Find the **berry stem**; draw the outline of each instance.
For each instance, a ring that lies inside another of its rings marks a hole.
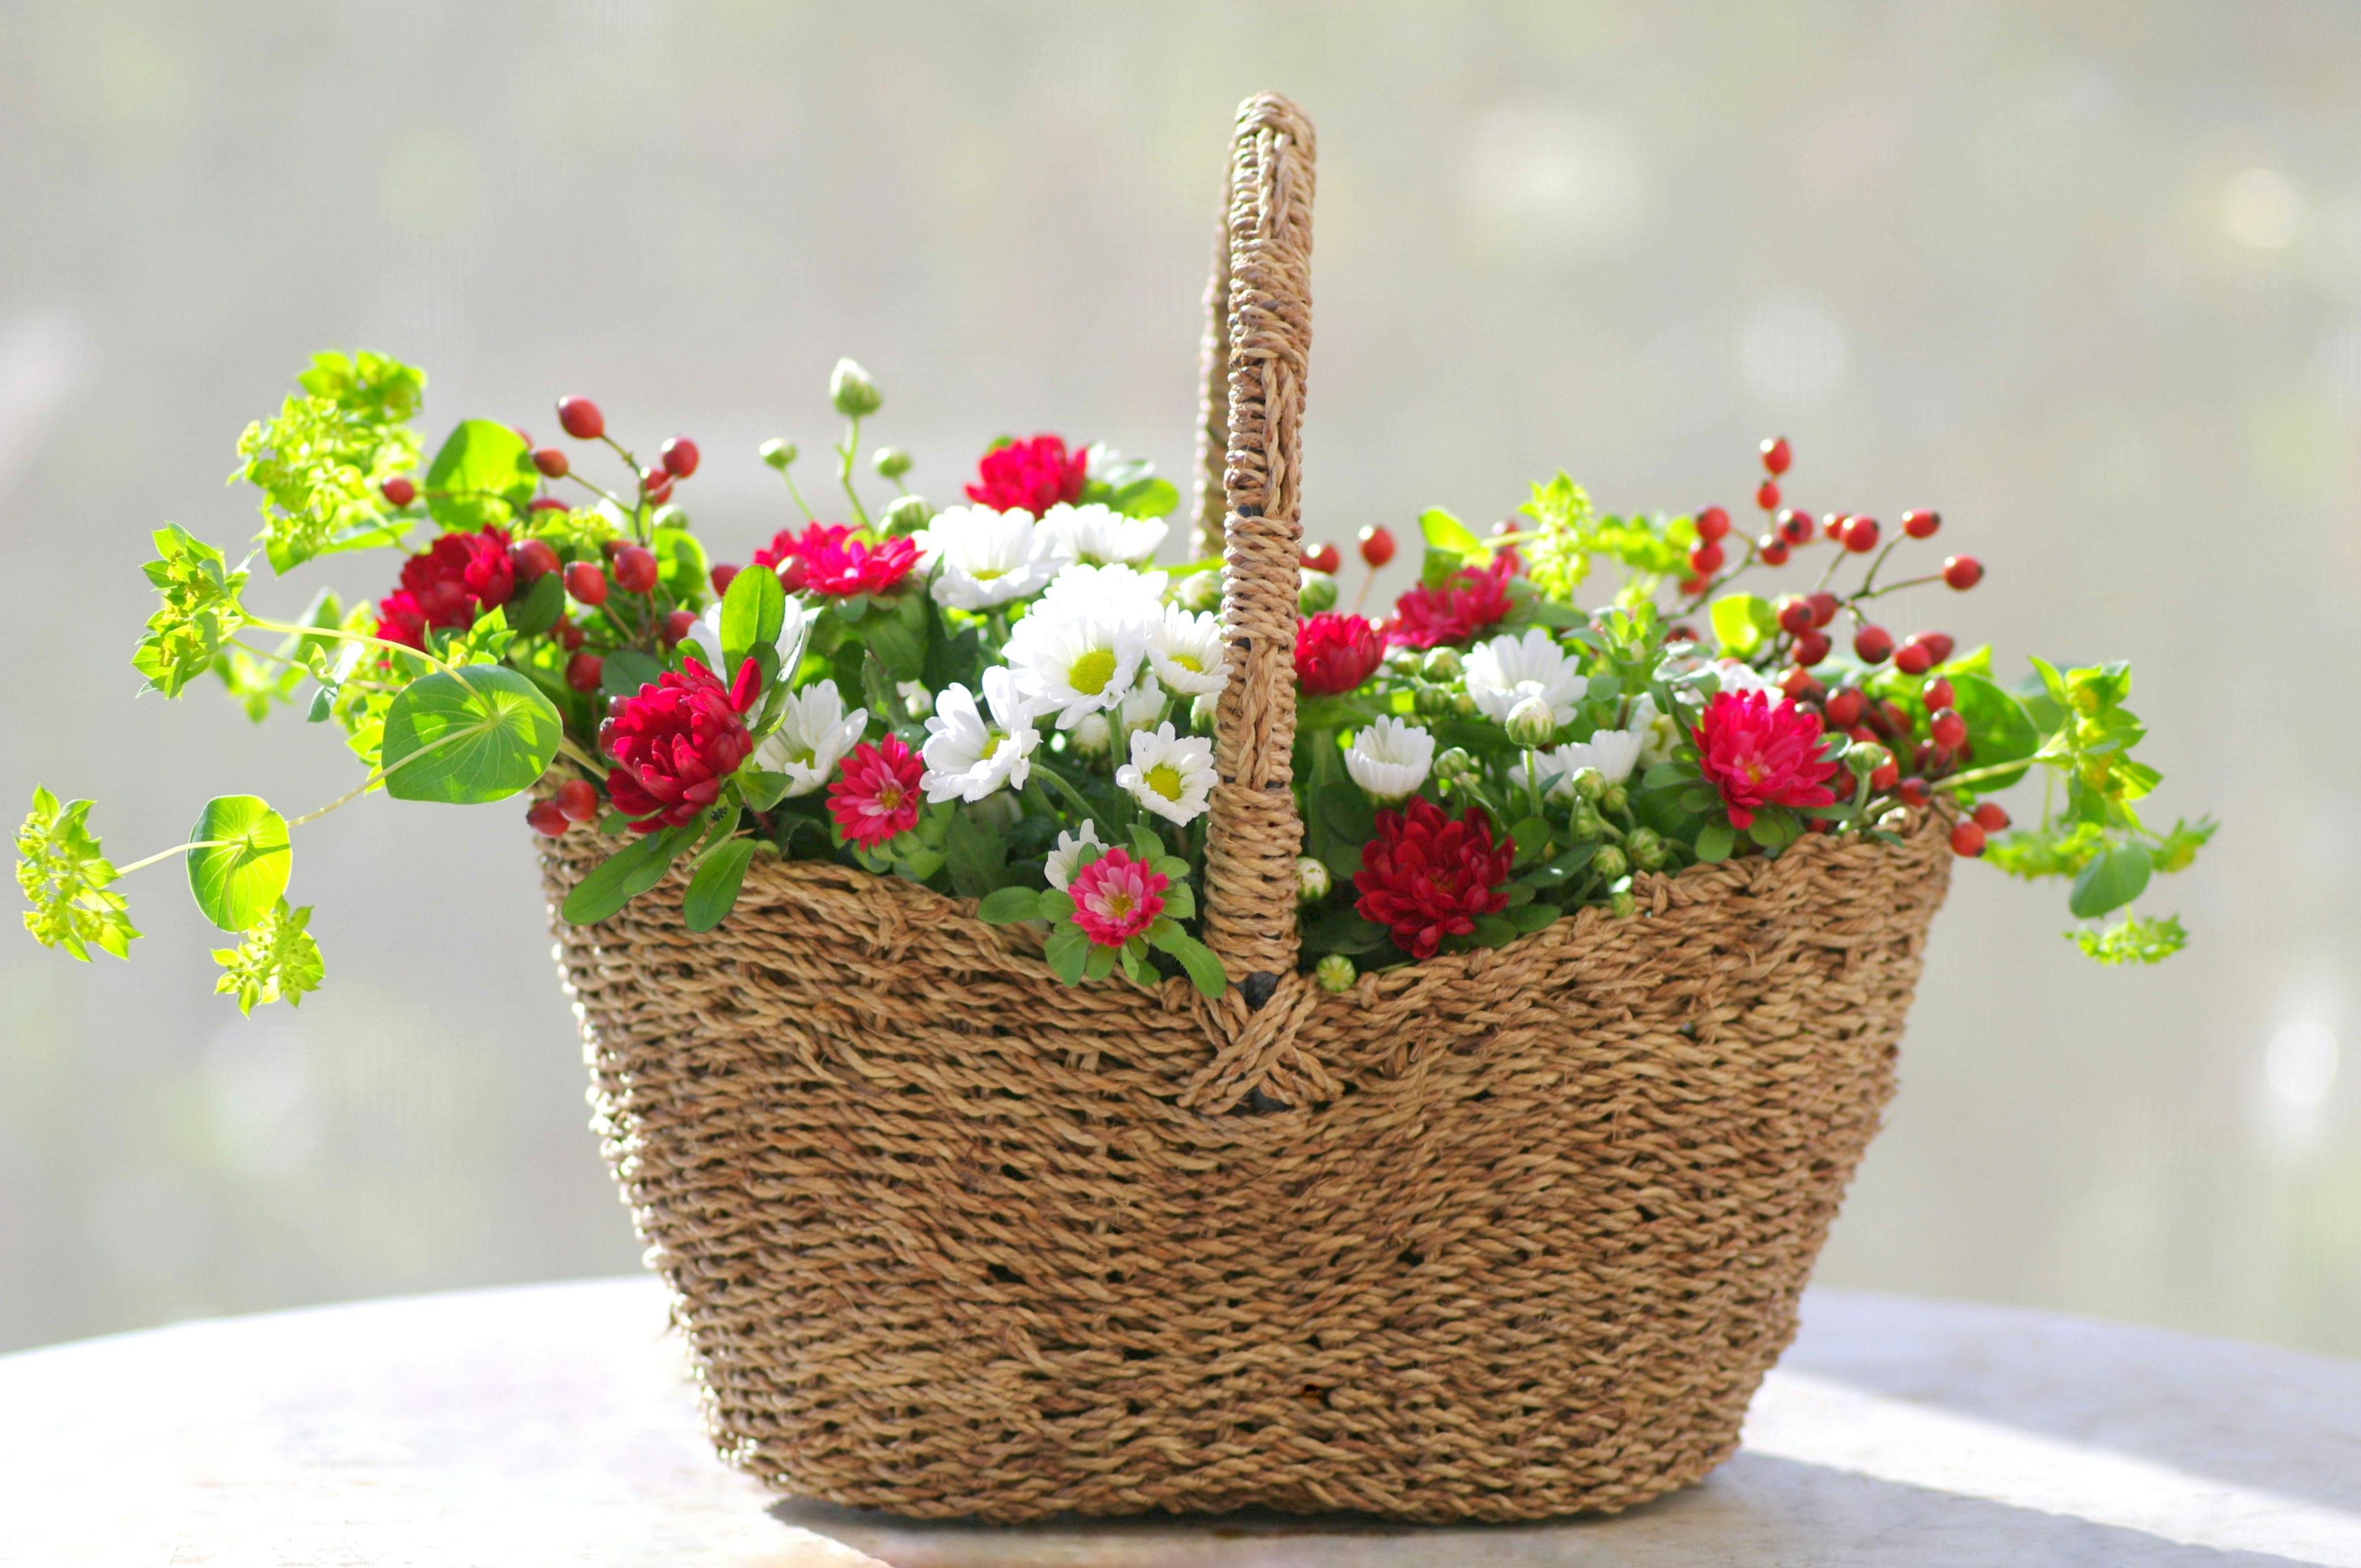
[[[1865,582],[1863,591],[1853,596],[1850,603],[1880,597],[1907,588],[1942,581],[1944,576],[1938,572],[1890,584],[1883,587],[1870,590]],[[1875,574],[1872,567],[1872,577]]]
[[[871,521],[853,484],[852,472],[859,447],[861,419],[859,415],[848,416],[848,431],[844,443],[837,449],[841,459],[840,479],[858,524],[863,531],[871,528]]]
[[[1898,531],[1895,535],[1874,558],[1866,574],[1860,590],[1853,597],[1856,600],[1875,596],[1874,584],[1879,571],[1889,557],[1908,534]]]
[[[357,642],[395,653],[420,659],[440,670],[453,674],[466,684],[456,666],[418,648],[368,635],[335,628],[293,626],[248,616],[244,624],[290,636],[319,636]]]
[[[631,510],[608,490],[584,477],[578,471],[569,471],[566,477],[580,485],[616,508],[620,511],[628,511]]]

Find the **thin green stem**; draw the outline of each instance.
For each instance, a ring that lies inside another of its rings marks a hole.
[[[866,531],[871,525],[870,519],[853,484],[852,472],[858,452],[861,423],[861,416],[849,416],[847,437],[839,450],[840,460],[840,479],[859,526]]]
[[[382,780],[382,773],[373,773],[356,787],[313,811],[289,820],[287,825],[291,829],[318,819],[367,793]]]
[[[789,468],[782,467],[779,471],[786,488],[794,501],[804,513],[807,522],[815,522],[818,521],[817,514],[796,487]]]
[[[419,648],[337,628],[293,626],[248,616],[245,623],[264,630],[297,637],[317,636],[357,642],[394,653],[419,659],[443,671],[457,675],[456,667]]]
[[[617,508],[618,511],[630,511],[630,508],[617,497],[606,489],[570,469],[566,477]]]
[[[227,846],[233,842],[225,840],[207,840],[184,843],[149,856],[115,870],[117,877],[125,876],[169,858],[200,850]]]
[[[1857,599],[1874,597],[1874,585],[1878,573],[1886,561],[1907,535],[1897,533],[1884,547],[1872,561],[1865,576],[1861,589],[1852,597]]]

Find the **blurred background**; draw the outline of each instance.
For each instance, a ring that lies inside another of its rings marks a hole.
[[[16,814],[37,782],[101,801],[93,822],[120,861],[176,842],[207,795],[253,790],[294,812],[342,793],[355,774],[335,736],[286,714],[257,729],[213,693],[134,699],[148,532],[168,518],[227,545],[253,531],[252,491],[223,486],[244,422],[274,410],[313,349],[368,345],[427,367],[429,442],[467,414],[554,433],[553,398],[588,393],[642,450],[685,431],[707,455],[681,498],[720,558],[740,558],[788,518],[755,446],[774,433],[824,446],[829,366],[855,355],[886,392],[876,437],[916,451],[914,485],[946,500],[994,434],[1052,430],[1151,456],[1186,486],[1203,276],[1233,106],[1254,89],[1296,95],[1321,135],[1307,531],[1337,543],[1436,503],[1488,522],[1563,465],[1609,510],[1750,506],[1758,439],[1791,436],[1790,500],[1886,516],[1929,504],[1991,575],[1971,596],[1937,591],[1892,620],[2064,660],[2132,659],[2164,817],[2216,810],[2228,825],[2194,872],[2159,883],[2142,907],[2185,917],[2194,944],[2160,970],[2103,971],[2063,942],[2063,892],[1961,867],[1905,1044],[1904,1091],[1852,1193],[1821,1280],[2032,1304],[2361,1354],[2360,742],[2344,687],[2361,609],[2361,11],[2340,4],[1319,5],[294,4],[60,0],[0,5],[0,533],[11,592],[0,629],[0,803]],[[579,1043],[555,976],[522,812],[376,802],[299,835],[294,897],[316,904],[328,988],[247,1020],[210,992],[214,944],[169,868],[132,879],[138,962],[76,965],[17,935],[0,941],[0,1350],[213,1312],[632,1269],[638,1250],[588,1133]],[[362,554],[302,573],[372,598],[390,586],[391,557]],[[292,611],[313,586],[296,580],[251,596]]]

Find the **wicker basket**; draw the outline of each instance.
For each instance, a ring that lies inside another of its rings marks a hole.
[[[1943,822],[1926,817],[1899,850],[1807,837],[1786,853],[1639,879],[1638,917],[1586,911],[1513,944],[1366,976],[1345,995],[1322,993],[1295,966],[1291,658],[1312,139],[1295,106],[1267,95],[1243,107],[1212,304],[1204,472],[1198,521],[1227,540],[1226,627],[1239,668],[1223,701],[1207,880],[1208,938],[1242,982],[1212,1005],[1183,983],[1059,985],[1029,930],[983,926],[966,903],[826,862],[757,861],[731,918],[705,936],[683,927],[676,882],[593,928],[558,927],[561,962],[584,1025],[604,1146],[695,1354],[712,1436],[725,1457],[785,1491],[921,1517],[1232,1509],[1361,1510],[1412,1520],[1509,1519],[1625,1508],[1699,1478],[1733,1450],[1748,1398],[1794,1332],[1798,1293],[1891,1090],[1894,1048],[1949,870]],[[544,876],[553,906],[604,851],[577,834],[550,850]]]

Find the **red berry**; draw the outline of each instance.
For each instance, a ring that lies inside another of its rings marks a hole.
[[[1865,724],[1858,724],[1851,727],[1847,732],[1850,740],[1865,745],[1882,743],[1883,739],[1879,733]]]
[[[1954,825],[1949,837],[1950,846],[1956,853],[1963,857],[1972,858],[1982,856],[1985,848],[1986,829],[1972,821],[1963,821]]]
[[[1955,705],[1955,694],[1949,680],[1938,677],[1927,685],[1922,693],[1922,700],[1930,710],[1950,707]]]
[[[660,457],[664,468],[675,478],[686,478],[696,473],[700,458],[699,450],[694,441],[685,436],[675,436],[666,441],[661,449]]]
[[[1824,591],[1817,591],[1806,597],[1807,602],[1813,607],[1816,626],[1825,628],[1832,621],[1840,607],[1840,602],[1834,594]]]
[[[537,512],[568,510],[565,502],[555,498],[544,495],[535,498],[528,504],[528,512]]]
[[[511,427],[512,432],[522,444],[528,448],[533,448],[536,444],[531,434],[522,426]]]
[[[661,631],[662,638],[666,646],[676,646],[698,622],[696,612],[684,609],[675,609],[667,614]]]
[[[537,470],[546,477],[556,478],[564,477],[570,472],[570,462],[564,451],[554,447],[544,447],[533,451],[532,459]]]
[[[1766,471],[1774,477],[1784,474],[1791,465],[1792,453],[1789,442],[1782,435],[1763,442],[1761,449],[1762,461]]]
[[[1360,556],[1371,570],[1383,568],[1394,558],[1397,549],[1396,540],[1389,531],[1380,525],[1371,525],[1361,530],[1358,536]]]
[[[2007,811],[1995,802],[1984,801],[1975,806],[1972,813],[1973,821],[1986,833],[1995,833],[2008,828],[2011,820]]]
[[[1795,597],[1790,597],[1780,601],[1776,610],[1777,625],[1792,636],[1799,636],[1814,629],[1817,623],[1814,609],[1807,600]]]
[[[1757,542],[1758,556],[1764,565],[1774,567],[1784,565],[1790,558],[1791,547],[1786,541],[1775,533],[1764,533]]]
[[[650,503],[660,504],[669,498],[674,486],[674,477],[660,466],[645,470],[641,477],[641,486],[643,498]]]
[[[1846,514],[1832,512],[1823,515],[1820,523],[1821,532],[1828,540],[1840,542],[1845,523],[1849,521]]]
[[[1894,652],[1894,645],[1891,634],[1881,627],[1866,623],[1857,630],[1853,641],[1854,652],[1863,663],[1874,665],[1884,662]]]
[[[1695,629],[1686,623],[1675,623],[1666,632],[1666,642],[1684,641],[1694,642],[1698,641],[1698,636]]]
[[[1857,554],[1863,554],[1874,549],[1880,540],[1881,527],[1875,519],[1856,515],[1846,522],[1842,543],[1848,551]]]
[[[1791,656],[1796,664],[1806,667],[1815,666],[1823,662],[1832,651],[1832,642],[1824,633],[1815,630],[1806,632],[1795,639]]]
[[[1939,745],[1956,751],[1967,740],[1967,725],[1962,716],[1950,707],[1938,707],[1933,711],[1929,718],[1928,732],[1933,740]]]
[[[1718,506],[1709,506],[1699,512],[1694,521],[1697,537],[1702,542],[1710,543],[1724,538],[1731,532],[1730,521],[1725,510]]]
[[[555,838],[564,835],[573,825],[554,800],[544,800],[534,804],[528,809],[527,821],[533,830],[544,836]]]
[[[1983,575],[1983,569],[1980,562],[1972,556],[1959,555],[1948,558],[1943,568],[1943,580],[1954,590],[1964,591],[1976,586]]]
[[[1932,776],[1940,775],[1950,771],[1954,754],[1949,749],[1938,743],[1929,740],[1919,745],[1916,750],[1916,765],[1921,774]]]
[[[577,823],[589,822],[598,814],[598,797],[597,789],[589,781],[579,778],[570,778],[561,784],[555,798],[555,803],[568,820]]]
[[[724,563],[713,565],[708,576],[717,598],[726,594],[730,584],[741,568],[735,565]]]
[[[1921,631],[1913,640],[1926,646],[1935,663],[1940,663],[1948,661],[1956,646],[1955,640],[1946,633],[1931,631]]]
[[[1304,547],[1300,557],[1301,565],[1306,569],[1333,576],[1341,566],[1342,558],[1340,550],[1332,543]]]
[[[567,619],[562,618],[553,630],[564,648],[570,652],[580,649],[585,640],[585,633],[583,629]]]
[[[549,572],[559,569],[560,562],[555,549],[547,541],[541,539],[527,539],[511,547],[511,554],[515,575],[521,584],[530,584]]]
[[[566,591],[573,598],[588,607],[595,608],[604,604],[609,595],[609,586],[606,576],[594,563],[577,562],[566,567],[565,576]]]
[[[1814,532],[1814,523],[1809,514],[1794,509],[1787,509],[1778,515],[1777,529],[1780,537],[1791,544],[1799,545],[1809,542]]]
[[[588,693],[599,690],[603,674],[603,659],[598,655],[585,652],[575,653],[568,661],[565,673],[567,685],[577,691]]]
[[[1688,557],[1688,564],[1693,573],[1699,577],[1707,577],[1720,570],[1725,562],[1725,552],[1719,543],[1704,543],[1694,548]]]
[[[659,565],[653,554],[642,546],[630,545],[617,553],[614,563],[614,580],[617,586],[630,593],[645,594],[653,590],[659,579]]]
[[[577,396],[568,396],[559,400],[556,408],[561,425],[568,435],[579,440],[596,440],[604,433],[603,415],[597,405],[588,399]]]
[[[1834,830],[1834,824],[1832,820],[1823,817],[1806,818],[1805,826],[1807,832],[1815,834],[1826,834]]]
[[[1913,732],[1914,727],[1910,715],[1895,701],[1885,699],[1876,704],[1876,711],[1883,719],[1889,735],[1906,736]]]
[[[1923,540],[1933,536],[1941,526],[1938,513],[1929,510],[1914,510],[1905,513],[1902,520],[1902,528],[1910,538]]]
[[[1690,576],[1681,579],[1677,586],[1677,590],[1682,597],[1694,598],[1702,594],[1708,586],[1707,581],[1703,576]]]
[[[1916,806],[1926,805],[1931,797],[1927,782],[1924,778],[1915,775],[1900,781],[1898,793],[1901,800],[1905,805]]]
[[[1831,693],[1826,703],[1827,717],[1839,729],[1849,729],[1859,723],[1864,706],[1863,695],[1855,687],[1839,687]]]
[[[406,477],[397,475],[387,478],[380,487],[381,493],[388,503],[397,508],[406,508],[415,499],[417,491],[413,482]]]
[[[1872,790],[1880,794],[1893,791],[1896,786],[1900,778],[1898,763],[1889,762],[1883,766],[1873,771],[1870,776]]]
[[[1757,488],[1756,501],[1759,508],[1767,512],[1775,511],[1781,505],[1781,490],[1773,480],[1766,479]]]
[[[1925,674],[1934,662],[1928,651],[1922,643],[1913,640],[1905,642],[1893,652],[1894,667],[1905,675],[1917,676]]]
[[[1787,670],[1780,679],[1781,688],[1788,697],[1797,702],[1817,701],[1825,696],[1825,688],[1801,665]]]

